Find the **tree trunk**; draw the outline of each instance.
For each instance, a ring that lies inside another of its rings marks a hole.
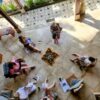
[[[75,20],[78,21],[82,19],[84,17],[85,13],[85,5],[84,0],[75,0]]]

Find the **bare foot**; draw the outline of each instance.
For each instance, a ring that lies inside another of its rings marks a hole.
[[[15,37],[15,33],[9,33],[14,37]]]

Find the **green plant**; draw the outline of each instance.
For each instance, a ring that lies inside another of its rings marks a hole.
[[[37,4],[40,5],[48,2],[48,0],[33,0],[33,2],[36,6]]]
[[[8,10],[15,11],[17,9],[15,5],[12,3],[11,2],[8,6]]]
[[[7,5],[3,4],[1,4],[0,6],[6,13],[8,9]]]
[[[25,0],[25,6],[28,6],[26,7],[31,8],[33,5],[33,0]]]

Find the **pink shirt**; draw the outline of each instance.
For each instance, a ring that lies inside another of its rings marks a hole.
[[[13,75],[16,71],[17,73],[20,67],[19,63],[16,61],[16,58],[14,58],[10,61],[13,62],[17,65],[14,65],[12,70],[11,68],[10,70],[10,74],[12,74]]]

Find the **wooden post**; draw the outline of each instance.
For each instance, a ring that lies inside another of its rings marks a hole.
[[[85,13],[85,5],[84,0],[75,0],[75,20],[78,21],[79,21],[84,17]]]
[[[21,33],[21,31],[17,24],[9,17],[5,11],[4,12],[0,6],[0,14],[13,26],[18,33]]]
[[[22,7],[22,6],[18,0],[14,0],[14,1],[17,5],[20,10]]]
[[[19,9],[20,9],[22,13],[25,13],[25,10],[23,6],[20,2],[19,0],[14,0],[14,1],[17,5]]]

